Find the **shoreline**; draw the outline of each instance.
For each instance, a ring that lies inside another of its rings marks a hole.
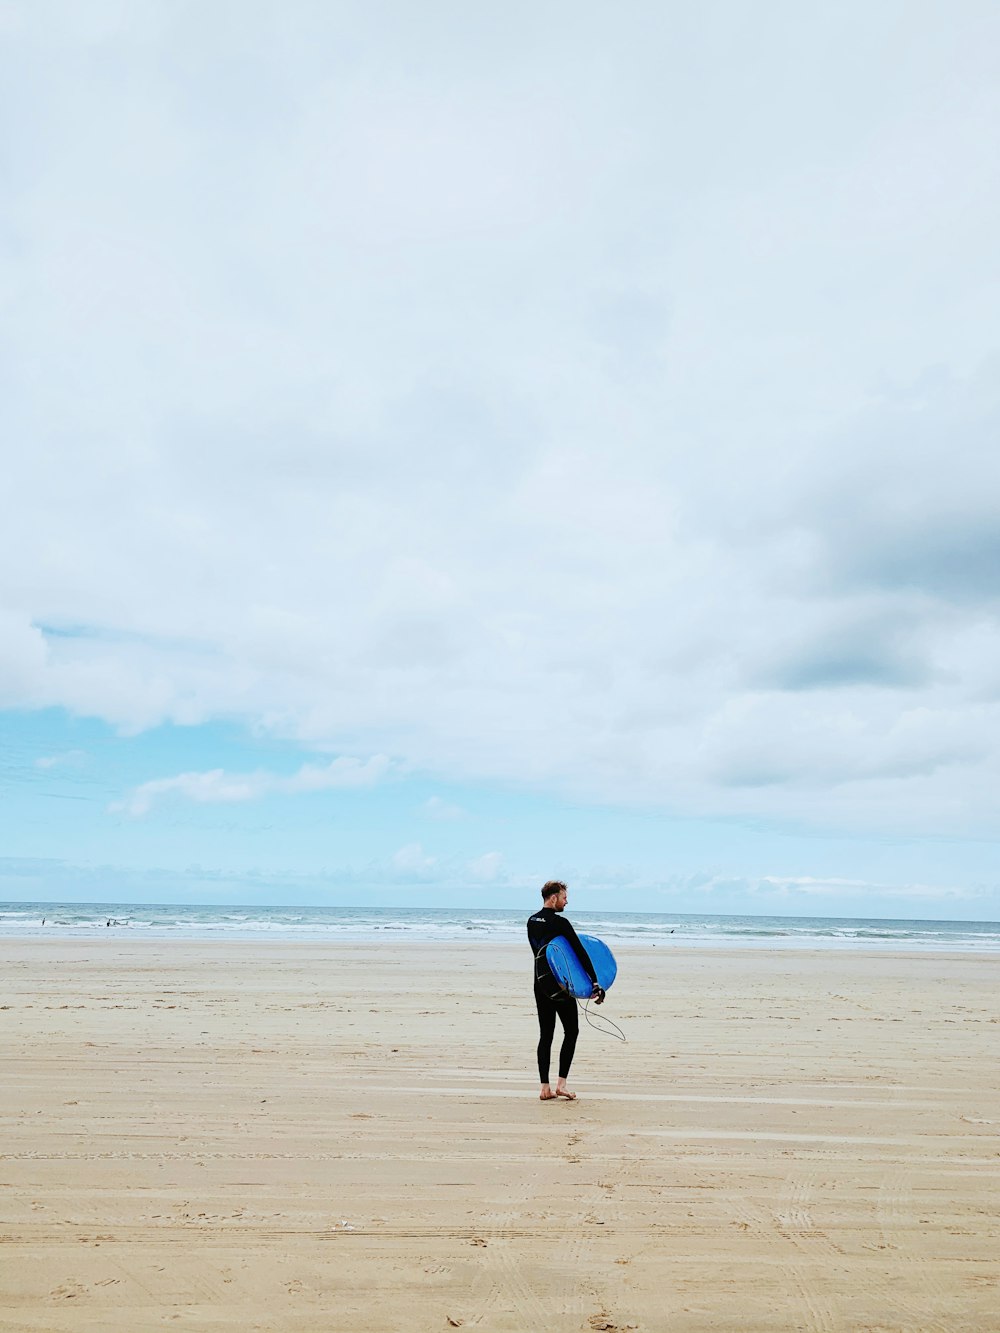
[[[46,927],[44,931],[0,934],[0,962],[7,947],[23,944],[50,946],[93,944],[100,946],[176,947],[289,949],[314,950],[400,949],[405,950],[455,950],[457,946],[494,951],[527,952],[527,946],[518,938],[497,934],[487,937],[479,933],[430,939],[398,933],[331,937],[286,935],[279,932],[243,934],[233,930],[215,935],[189,935],[176,931],[115,932],[115,928],[85,930]],[[615,955],[663,957],[703,956],[718,959],[747,955],[768,954],[785,957],[808,956],[854,956],[868,958],[930,958],[954,961],[968,959],[1000,961],[1000,949],[939,947],[931,944],[907,946],[839,941],[818,944],[786,943],[772,940],[728,941],[724,944],[696,941],[651,943],[611,938],[610,944]]]

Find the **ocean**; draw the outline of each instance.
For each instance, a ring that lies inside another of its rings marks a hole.
[[[274,938],[318,940],[473,940],[522,941],[531,904],[514,909],[229,906],[32,903],[0,903],[0,936],[60,936],[77,937],[125,935],[154,938]],[[577,929],[614,942],[679,947],[870,949],[875,950],[1000,952],[1000,923],[849,918],[612,912],[577,909],[568,914]]]

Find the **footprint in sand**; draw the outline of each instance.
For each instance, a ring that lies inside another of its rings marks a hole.
[[[86,1294],[87,1288],[78,1282],[70,1282],[59,1286],[53,1289],[49,1294],[51,1298],[62,1300],[74,1299]]]

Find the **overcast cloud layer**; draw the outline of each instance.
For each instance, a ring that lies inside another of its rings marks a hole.
[[[593,799],[874,830],[994,834],[1000,785],[1000,334],[999,11],[991,4],[624,4],[86,4],[6,4],[0,11],[0,108],[4,117],[0,406],[6,495],[0,532],[0,707],[63,707],[135,730],[228,717],[347,762],[330,784],[392,766],[455,778],[521,780]],[[225,773],[162,777],[210,782],[227,791]]]

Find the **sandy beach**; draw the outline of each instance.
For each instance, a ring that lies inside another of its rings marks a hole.
[[[572,1078],[577,1103],[539,1103],[533,1062],[536,1033],[527,947],[95,940],[1,940],[0,1330],[126,1331],[169,1328],[205,1330],[563,1330],[997,1330],[1000,1325],[1000,957],[637,948],[619,950],[621,975],[604,1009],[628,1034],[624,1046],[583,1026]]]

